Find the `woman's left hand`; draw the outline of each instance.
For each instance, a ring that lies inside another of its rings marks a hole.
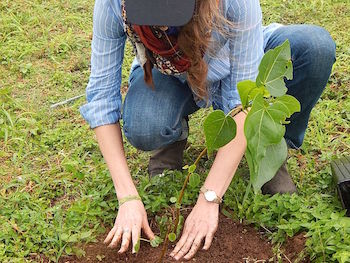
[[[206,201],[202,193],[200,195],[197,202],[193,209],[187,218],[185,222],[184,229],[181,237],[176,246],[170,255],[177,260],[183,257],[187,260],[192,258],[198,250],[201,245],[203,239],[205,238],[205,243],[203,247],[204,250],[208,250],[211,245],[213,238],[218,226],[219,206],[218,204]]]

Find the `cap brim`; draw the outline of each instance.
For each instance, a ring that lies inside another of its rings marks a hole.
[[[127,22],[131,24],[141,25],[164,26],[180,26],[184,25],[189,22],[193,15],[195,7],[195,0],[125,0],[125,8],[126,12]]]

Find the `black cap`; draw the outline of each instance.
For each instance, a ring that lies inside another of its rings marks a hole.
[[[125,0],[125,8],[126,12],[127,22],[131,24],[141,25],[160,26],[182,26],[189,22],[193,15],[195,7],[195,0]]]

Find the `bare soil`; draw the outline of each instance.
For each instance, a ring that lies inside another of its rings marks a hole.
[[[219,227],[212,244],[211,248],[207,251],[200,250],[190,262],[216,262],[214,263],[229,262],[274,262],[274,256],[271,243],[260,233],[252,226],[243,225],[221,215],[220,220]],[[141,248],[137,255],[134,255],[129,252],[123,255],[117,253],[118,249],[109,249],[103,242],[106,234],[99,236],[98,242],[84,245],[83,248],[86,252],[85,258],[77,258],[76,256],[68,257],[62,257],[59,263],[68,263],[89,262],[87,263],[100,262],[110,263],[115,262],[158,262],[162,247],[153,248],[146,242],[141,242]],[[284,262],[290,262],[297,258],[300,253],[304,248],[305,239],[303,235],[299,235],[294,238],[288,240],[284,252]],[[177,262],[167,256],[164,262]],[[175,244],[169,244],[168,255],[169,255]]]
[[[295,262],[309,262],[311,261],[307,258],[302,260],[301,259],[303,256],[302,250],[303,251],[305,247],[306,238],[304,237],[305,233],[301,233],[289,239],[288,239],[284,245],[282,249],[282,250],[284,254],[283,256],[288,258],[288,260],[286,258],[284,259],[288,261]]]

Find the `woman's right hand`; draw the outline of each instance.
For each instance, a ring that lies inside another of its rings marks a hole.
[[[131,238],[133,246],[132,251],[135,254],[135,247],[141,235],[141,228],[150,240],[154,239],[155,236],[150,227],[147,219],[147,215],[144,206],[142,202],[138,200],[133,200],[124,203],[120,206],[114,226],[110,231],[104,241],[105,244],[111,243],[107,247],[116,248],[121,240],[121,247],[118,253],[124,253],[128,249]]]

